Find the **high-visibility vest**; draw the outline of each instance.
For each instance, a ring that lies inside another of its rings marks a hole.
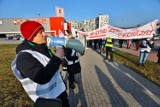
[[[69,60],[65,57],[64,57],[66,60],[69,66],[70,65],[71,65],[80,61],[79,58],[78,53],[74,50],[72,48],[72,51],[71,56],[75,56],[74,55],[78,57],[78,59],[74,61],[70,60]]]
[[[105,46],[108,47],[113,47],[112,38],[106,38],[106,42]]]
[[[49,82],[45,84],[39,84],[35,82],[28,78],[23,78],[20,73],[21,72],[17,69],[16,64],[16,62],[18,54],[17,54],[15,58],[12,62],[11,66],[14,74],[16,77],[21,83],[24,89],[32,100],[35,102],[39,97],[49,99],[54,99],[59,96],[62,92],[64,92],[66,88],[61,76],[60,73],[59,68]],[[20,52],[27,52],[33,55],[33,57],[34,57],[45,66],[47,65],[50,60],[49,58],[42,54],[38,52],[29,50],[24,50]]]

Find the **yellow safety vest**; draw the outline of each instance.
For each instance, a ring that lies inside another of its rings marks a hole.
[[[108,47],[113,47],[112,38],[106,38],[106,42],[105,46]]]

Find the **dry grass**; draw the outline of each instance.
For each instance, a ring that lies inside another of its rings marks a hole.
[[[27,95],[21,86],[19,81],[15,78],[11,69],[11,63],[13,59],[15,56],[15,47],[18,45],[0,45],[0,103],[1,107],[30,107],[34,104],[33,103]]]
[[[148,61],[147,59],[145,66],[146,67],[141,66],[139,67],[137,66],[139,61],[139,57],[135,56],[125,52],[120,51],[116,50],[118,51],[114,51],[114,56],[115,60],[119,61],[119,62],[124,64],[126,66],[132,69],[143,76],[147,78],[151,81],[160,86],[160,65],[154,62]]]

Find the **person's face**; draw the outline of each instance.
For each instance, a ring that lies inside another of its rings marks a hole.
[[[37,43],[38,44],[48,43],[47,42],[47,36],[44,30],[40,30],[42,31],[39,31],[37,35],[34,37],[33,42]]]

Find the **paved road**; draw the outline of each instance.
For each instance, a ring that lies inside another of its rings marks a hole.
[[[160,107],[160,87],[154,84],[145,78],[119,63],[115,61],[113,63],[103,60],[104,56],[99,54],[91,49],[87,49],[84,56],[81,57],[81,62],[82,70],[81,74],[77,74],[76,77],[77,82],[78,80],[78,85],[76,85],[76,89],[72,90],[73,89],[68,89],[69,98],[70,104],[71,102],[71,107]],[[63,72],[66,81],[67,77],[66,72]]]

